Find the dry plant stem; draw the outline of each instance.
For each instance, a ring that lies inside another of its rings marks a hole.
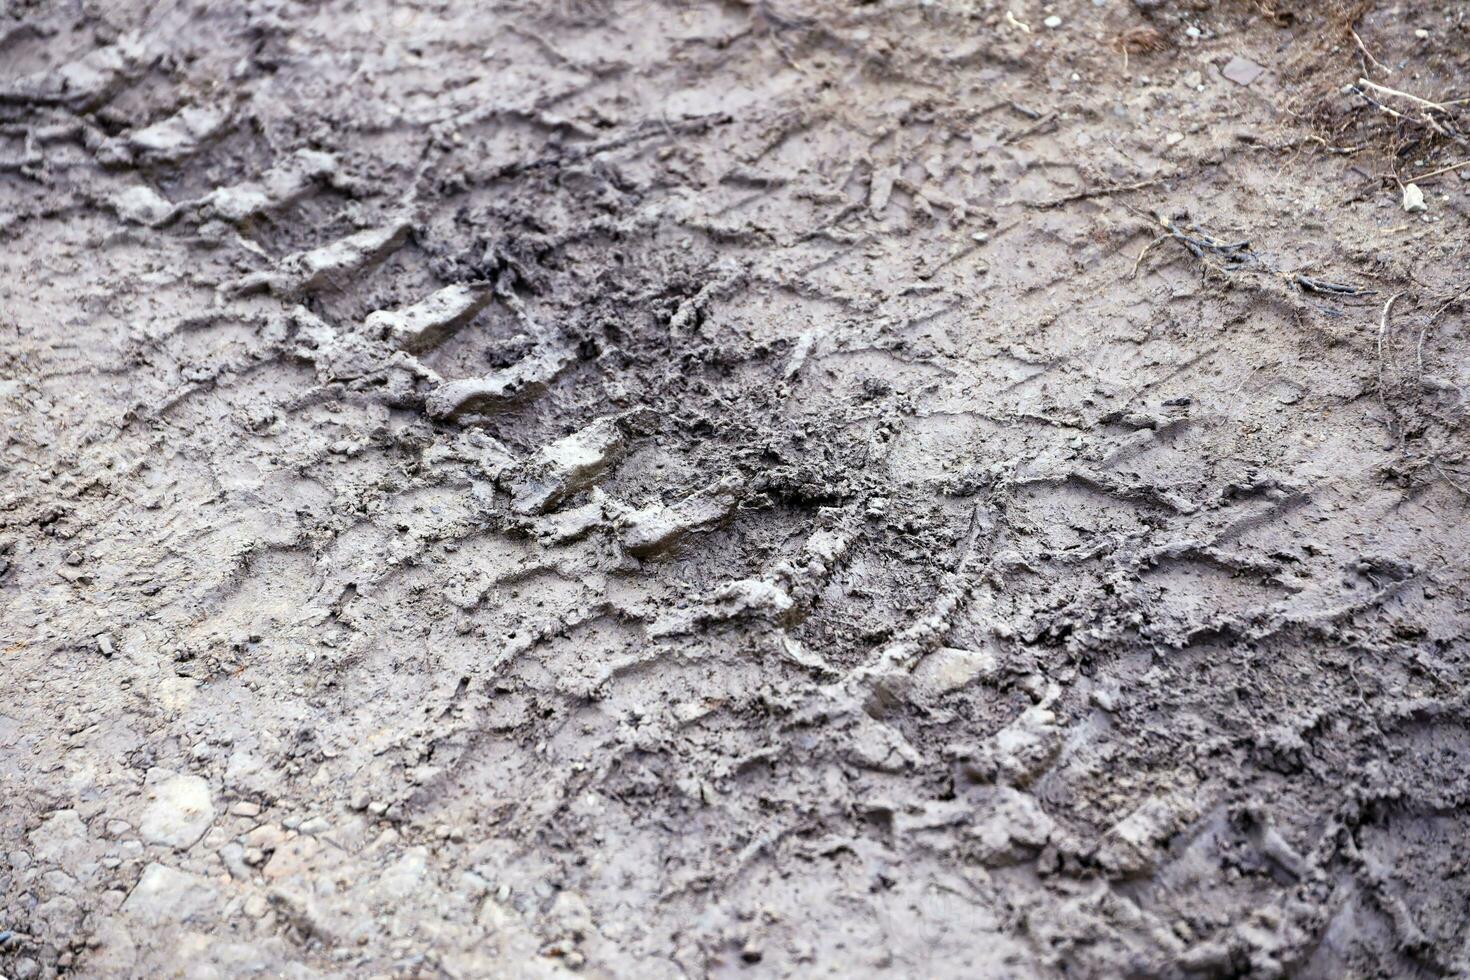
[[[1389,297],[1384,306],[1380,319],[1380,326],[1377,342],[1377,392],[1380,405],[1388,415],[1391,433],[1398,428],[1397,414],[1388,407],[1384,391],[1384,351],[1386,335],[1389,329],[1389,318],[1393,306],[1402,293],[1400,292]]]
[[[1158,185],[1176,176],[1172,173],[1130,183],[1110,185],[1077,191],[1063,196],[1029,204],[1029,206],[1039,210],[1051,209],[1071,202],[1134,191]]]
[[[1416,183],[1457,170],[1470,164],[1469,160],[1447,166],[1419,175],[1409,178],[1408,183]]]
[[[1470,292],[1470,286],[1466,286],[1454,294],[1431,313],[1422,326],[1416,342],[1416,353],[1418,373],[1422,379],[1424,371],[1423,349],[1428,330],[1449,307]]]
[[[1426,108],[1444,112],[1450,111],[1446,105],[1428,100],[1422,98],[1400,90],[1381,85],[1360,77],[1357,84],[1371,89],[1382,94],[1400,97]]]
[[[1158,244],[1169,239],[1172,235],[1165,234],[1157,237],[1142,249],[1135,262],[1131,271],[1129,278],[1132,279],[1136,278],[1141,264],[1146,255]]]
[[[1375,58],[1367,48],[1355,29],[1350,28],[1349,30],[1353,39],[1367,60],[1386,74],[1392,74],[1392,70],[1388,66],[1384,65]]]
[[[1389,318],[1393,306],[1402,293],[1396,293],[1391,295],[1384,305],[1380,319],[1380,326],[1377,342],[1378,376],[1378,389],[1381,402],[1383,398],[1384,350],[1386,336],[1389,328]]]
[[[1186,234],[1169,221],[1158,218],[1158,223],[1167,230],[1168,236],[1178,241],[1208,268],[1223,275],[1238,271],[1271,275],[1304,292],[1343,297],[1373,295],[1373,290],[1310,277],[1298,272],[1283,271],[1266,262],[1251,249],[1248,240],[1229,242],[1215,238],[1194,226],[1191,230],[1196,234]]]

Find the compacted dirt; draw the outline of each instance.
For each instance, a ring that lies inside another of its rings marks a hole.
[[[12,2],[0,27],[0,963],[5,976],[163,977],[1446,977],[1470,972],[1469,462],[1464,438],[1470,248],[1470,9],[1458,2],[1314,4],[1100,0],[376,2]]]

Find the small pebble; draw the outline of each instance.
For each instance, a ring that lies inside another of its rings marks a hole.
[[[1262,66],[1247,58],[1240,56],[1236,56],[1227,63],[1222,70],[1223,77],[1241,86],[1248,86],[1258,79],[1265,71]]]
[[[1053,29],[1060,28],[1063,22],[1061,17],[1056,15],[1051,15],[1044,19],[1043,23],[1046,28]]]

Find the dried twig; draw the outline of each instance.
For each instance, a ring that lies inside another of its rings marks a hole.
[[[1466,497],[1470,499],[1470,489],[1450,477],[1443,466],[1438,463],[1434,463],[1432,467],[1437,474],[1443,481]]]
[[[1356,84],[1348,87],[1351,91],[1391,117],[1404,122],[1417,123],[1445,138],[1462,145],[1470,144],[1466,137],[1455,127],[1451,106],[1461,104],[1467,100],[1458,99],[1445,102],[1435,102],[1409,93],[1372,82],[1365,78],[1359,78]],[[1420,110],[1417,115],[1390,107],[1369,91],[1379,96],[1401,99],[1415,106]]]
[[[1349,28],[1349,31],[1353,39],[1367,60],[1376,67],[1386,74],[1391,75],[1392,71],[1389,67],[1383,64],[1376,59],[1367,48],[1355,29]]]
[[[1416,345],[1416,356],[1419,376],[1422,378],[1424,370],[1423,351],[1424,344],[1428,330],[1447,309],[1470,292],[1470,285],[1467,285],[1454,294],[1431,313],[1424,323],[1419,333]]]
[[[1387,410],[1384,393],[1384,348],[1386,336],[1389,328],[1389,319],[1393,305],[1402,294],[1401,292],[1391,295],[1384,306],[1380,319],[1380,327],[1377,342],[1377,386],[1380,404]]]
[[[1381,94],[1400,97],[1417,104],[1425,108],[1442,112],[1449,112],[1448,107],[1444,104],[1431,101],[1400,90],[1380,85],[1360,76],[1357,85],[1370,88]]]
[[[1437,176],[1457,170],[1470,164],[1470,160],[1465,160],[1458,163],[1443,167],[1437,169],[1414,177],[1409,178],[1408,183],[1416,183]]]
[[[1130,279],[1136,278],[1142,261],[1149,251],[1159,243],[1169,239],[1171,235],[1165,234],[1157,237],[1150,242],[1140,253],[1135,262],[1130,275]]]
[[[1159,225],[1167,232],[1166,236],[1178,241],[1197,258],[1203,261],[1207,267],[1223,274],[1241,271],[1271,274],[1300,291],[1341,297],[1374,295],[1375,290],[1310,277],[1298,272],[1285,272],[1269,264],[1250,248],[1249,240],[1231,242],[1216,238],[1194,226],[1186,233],[1167,220],[1158,219]]]
[[[1006,144],[1013,144],[1027,138],[1055,125],[1058,119],[1056,112],[1048,112],[1030,126],[1018,132],[1004,136],[1001,141]]]
[[[1154,186],[1173,178],[1177,174],[1171,173],[1156,177],[1129,183],[1108,185],[1085,189],[1054,198],[1038,202],[1027,202],[1027,206],[1041,210],[1051,209],[1071,202],[1133,191]]]

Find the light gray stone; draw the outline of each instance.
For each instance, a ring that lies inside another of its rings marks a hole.
[[[198,841],[212,824],[215,814],[208,783],[201,777],[190,775],[175,775],[150,787],[150,802],[143,812],[139,827],[141,837],[145,842],[186,849]]]
[[[123,903],[122,912],[136,919],[153,924],[211,918],[218,905],[221,897],[217,886],[207,878],[177,870],[154,862],[146,867],[140,880]]]

